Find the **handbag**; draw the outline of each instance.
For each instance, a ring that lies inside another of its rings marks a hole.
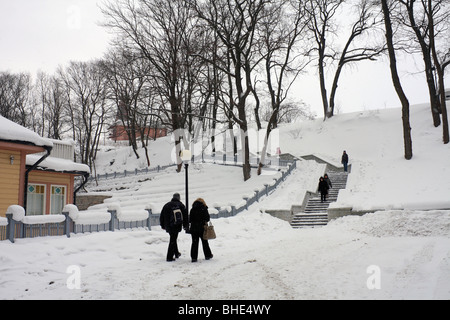
[[[214,228],[214,227],[210,221],[209,223],[205,223],[204,228],[203,239],[206,240],[211,240],[216,238],[216,234]]]

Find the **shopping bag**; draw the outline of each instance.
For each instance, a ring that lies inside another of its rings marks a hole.
[[[214,227],[210,221],[209,223],[205,223],[204,228],[203,239],[206,240],[211,240],[216,238],[216,234],[214,228]]]

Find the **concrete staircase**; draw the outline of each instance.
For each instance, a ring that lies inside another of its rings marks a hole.
[[[331,202],[335,202],[338,196],[339,190],[346,188],[347,178],[348,173],[343,171],[342,169],[335,168],[331,166],[327,166],[327,173],[332,183],[332,187],[329,191],[326,201],[321,202],[320,194],[317,193],[310,197],[304,209],[299,206],[293,206],[292,209],[293,217],[291,221],[291,225],[293,228],[312,227],[325,226],[328,222],[328,217],[327,210]]]

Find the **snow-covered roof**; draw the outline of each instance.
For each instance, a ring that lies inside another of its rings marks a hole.
[[[32,131],[9,120],[2,116],[0,116],[0,140],[10,141],[22,143],[31,144],[38,146],[48,146],[52,147],[53,143],[50,140],[43,138],[36,133]]]
[[[46,170],[50,170],[60,172],[71,172],[90,173],[90,169],[88,165],[72,162],[74,161],[58,158],[52,157],[48,157],[38,165],[38,168]],[[30,154],[32,155],[27,155],[26,160],[26,165],[32,166],[43,156],[41,155]]]

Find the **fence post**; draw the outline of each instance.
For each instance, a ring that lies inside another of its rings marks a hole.
[[[146,209],[146,210],[149,214],[147,221],[147,226],[150,231],[151,229],[151,223],[152,209]]]
[[[13,218],[13,214],[11,213],[6,213],[6,217],[8,220],[7,235],[7,239],[8,239],[13,243],[14,243],[15,229],[15,222]]]
[[[107,211],[111,214],[111,218],[109,224],[109,229],[110,231],[114,231],[115,227],[115,222],[117,214],[117,211],[115,210],[109,210]]]
[[[220,218],[221,218],[221,214],[220,210],[221,208],[217,206],[217,207],[214,208],[218,211],[217,217]]]
[[[269,194],[269,189],[268,191],[269,184],[264,184],[266,192],[266,196],[270,195]]]
[[[246,210],[248,210],[249,201],[248,203],[249,199],[248,197],[244,197],[242,198],[246,201],[245,208],[246,206]]]
[[[69,215],[69,212],[62,212],[62,213],[65,217],[64,229],[64,233],[69,239],[70,237],[70,225],[72,221],[72,220]]]

